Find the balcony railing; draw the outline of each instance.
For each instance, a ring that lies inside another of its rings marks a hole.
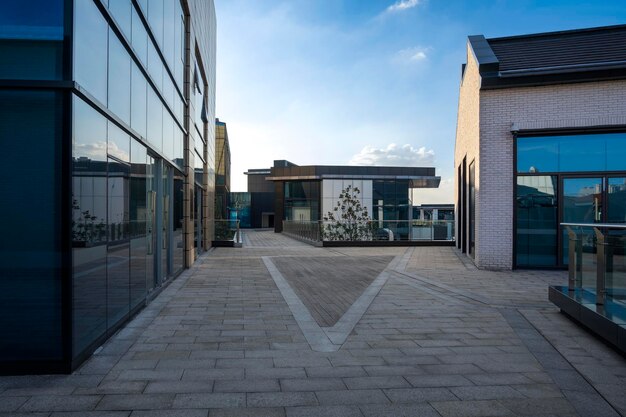
[[[298,238],[314,242],[341,241],[345,242],[384,241],[454,241],[454,220],[400,220],[340,221],[300,221],[284,220],[283,225],[283,232]]]
[[[236,243],[241,243],[241,235],[239,226],[240,222],[239,220],[221,220],[217,219],[215,222],[215,241],[233,241]]]
[[[568,236],[568,291],[572,293],[579,292],[591,295],[594,299],[596,305],[604,305],[608,301],[626,305],[626,224],[619,224],[597,223],[592,224],[582,223],[561,223]]]

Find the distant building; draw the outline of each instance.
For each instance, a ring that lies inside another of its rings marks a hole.
[[[231,164],[231,154],[226,123],[222,122],[216,118],[216,128],[215,132],[216,142],[215,165],[216,169],[216,182],[215,215],[215,219],[228,219],[229,196],[230,192]]]
[[[561,223],[626,222],[626,25],[488,39],[481,35],[469,37],[467,45],[467,63],[463,65],[459,100],[455,156],[457,203],[457,245],[472,258],[478,267],[502,269],[521,267],[564,267],[568,261],[568,240]]]
[[[282,232],[283,220],[310,221],[321,221],[325,215],[335,207],[343,190],[350,186],[360,189],[359,199],[373,220],[392,222],[390,227],[395,228],[401,220],[404,232],[398,232],[399,238],[402,233],[407,234],[412,216],[411,188],[438,188],[441,177],[435,176],[435,168],[415,167],[334,166],[300,166],[284,160],[276,160],[273,167],[254,179],[257,189],[264,189],[271,196],[269,183],[274,185],[273,201],[274,227],[275,232]],[[255,211],[254,199],[251,211]],[[263,181],[259,178],[263,174]]]

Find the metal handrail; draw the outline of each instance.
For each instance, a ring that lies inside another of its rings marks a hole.
[[[592,227],[609,228],[622,229],[626,229],[626,224],[604,223],[560,223],[560,226],[583,227]]]

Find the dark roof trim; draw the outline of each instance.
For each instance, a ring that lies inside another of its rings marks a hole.
[[[471,45],[471,49],[478,64],[479,71],[481,75],[485,75],[492,74],[497,76],[499,69],[499,61],[488,42],[483,35],[468,36],[468,41]]]
[[[528,75],[508,76],[486,76],[482,75],[481,90],[487,90],[504,88],[523,87],[527,87],[576,83],[626,79],[626,66],[619,68],[613,68],[590,71],[562,72],[530,73]]]
[[[626,29],[626,24],[619,24],[621,25],[603,26],[587,28],[575,29],[557,31],[545,32],[529,34],[509,36],[493,38],[490,38],[489,41],[505,41],[522,39],[529,38],[539,38],[549,36],[553,36],[575,34],[583,33],[588,32],[609,31],[617,29]]]

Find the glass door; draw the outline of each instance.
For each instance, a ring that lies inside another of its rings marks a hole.
[[[594,177],[580,178],[564,177],[562,181],[562,191],[563,189],[561,221],[565,223],[600,223],[603,219],[603,177]],[[594,233],[592,227],[582,228],[582,238],[583,254],[587,253],[590,254],[594,252]],[[569,241],[566,228],[562,227],[561,235],[562,241],[562,257],[563,265],[568,265],[568,257]]]
[[[626,304],[626,230],[618,230],[608,232],[605,249],[606,257],[606,283],[607,299],[616,302]],[[607,215],[606,222],[614,224],[622,224],[626,223],[626,177],[611,177],[607,179]]]

